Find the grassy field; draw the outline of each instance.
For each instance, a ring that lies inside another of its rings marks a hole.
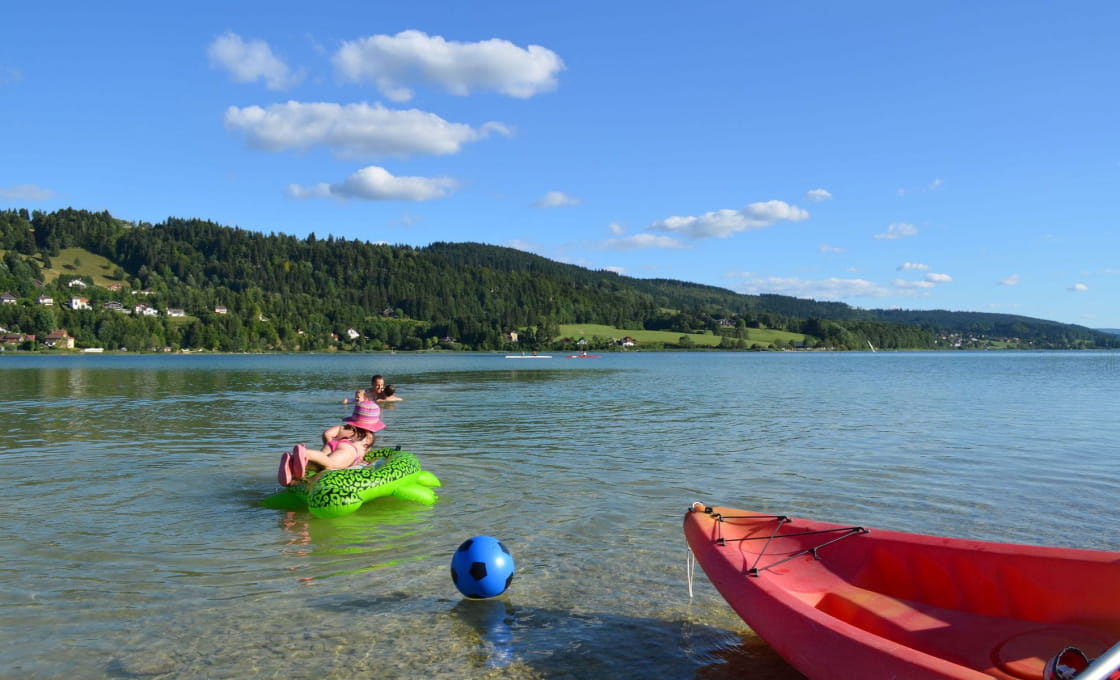
[[[112,262],[105,258],[80,248],[67,248],[60,250],[59,255],[50,258],[52,267],[43,269],[44,278],[47,283],[53,282],[60,276],[65,275],[89,277],[96,286],[105,287],[117,281],[111,277],[117,268]]]
[[[561,337],[584,338],[590,340],[595,337],[614,338],[632,337],[639,344],[660,343],[676,345],[683,334],[679,332],[665,331],[630,330],[595,324],[560,324]],[[758,344],[762,346],[769,346],[778,340],[787,345],[790,341],[801,342],[805,336],[801,334],[767,329],[750,329],[748,337],[746,341],[748,345]],[[703,347],[719,347],[722,337],[705,332],[687,334],[691,339],[694,346]]]

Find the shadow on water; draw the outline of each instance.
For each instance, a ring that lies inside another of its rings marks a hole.
[[[442,611],[449,600],[430,601],[425,618],[448,659],[453,661],[462,677],[553,678],[572,680],[611,678],[691,678],[713,680],[744,678],[795,680],[803,677],[759,638],[705,625],[690,619],[672,620],[633,617],[604,612],[586,612],[518,606],[505,596],[486,600],[461,599]],[[399,612],[400,599],[409,595],[402,593],[337,595],[316,600],[315,606],[329,613],[358,618],[379,612]],[[377,670],[377,677],[398,677],[382,664]]]
[[[475,601],[463,599],[449,611],[466,643],[475,647],[470,657],[475,667],[508,668],[521,663],[529,667],[541,678],[589,679],[608,678],[798,678],[802,677],[761,640],[686,620],[671,621],[631,617],[602,612],[581,613],[559,610],[518,607],[503,599]],[[555,640],[564,640],[562,647],[557,648]]]

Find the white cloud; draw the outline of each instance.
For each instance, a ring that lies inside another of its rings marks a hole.
[[[1020,284],[1020,276],[1017,274],[1013,274],[999,281],[999,285],[1012,286]]]
[[[608,225],[608,229],[612,235],[621,235],[625,233],[626,229],[621,223],[613,222]]]
[[[23,201],[44,201],[48,200],[54,196],[54,192],[32,184],[21,184],[6,188],[0,188],[0,198]]]
[[[230,130],[243,133],[250,147],[271,151],[294,149],[304,150],[317,145],[328,146],[336,156],[346,159],[358,159],[390,155],[426,154],[441,155],[457,153],[463,144],[485,138],[492,132],[508,134],[509,129],[498,123],[488,123],[476,129],[464,124],[451,123],[434,114],[414,109],[406,110],[389,109],[379,104],[358,103],[345,105],[330,103],[305,103],[290,101],[283,104],[273,104],[266,109],[256,106],[227,108],[224,125]]]
[[[892,282],[893,287],[903,291],[916,290],[923,290],[933,288],[936,284],[933,282],[928,280],[918,281],[908,281],[900,279],[897,279]]]
[[[899,271],[925,271],[931,268],[927,265],[918,263],[905,262],[896,268]]]
[[[426,201],[444,197],[457,186],[456,182],[449,178],[396,177],[383,168],[376,166],[369,166],[354,173],[340,183],[334,184],[322,183],[308,187],[293,185],[288,186],[288,195],[294,198],[308,198],[333,197],[341,199],[358,199],[376,201]]]
[[[770,293],[805,298],[834,300],[865,297],[870,298],[881,298],[895,295],[896,291],[884,287],[873,282],[862,279],[852,279],[830,278],[819,280],[809,280],[796,277],[757,277],[746,273],[747,280],[735,289],[747,294],[759,294]]]
[[[267,43],[259,40],[253,40],[247,43],[238,35],[229,31],[213,41],[208,49],[208,53],[212,67],[219,67],[227,70],[234,82],[251,82],[262,79],[269,90],[285,90],[299,83],[303,77],[303,73],[293,73],[286,64],[275,56]]]
[[[818,252],[822,253],[835,254],[840,254],[845,252],[844,248],[822,243],[822,244],[818,246]]]
[[[934,283],[948,283],[953,281],[953,279],[950,275],[941,273],[930,273],[925,276],[926,281]]]
[[[580,200],[558,191],[550,191],[540,199],[533,203],[533,207],[557,207],[578,205]]]
[[[1072,286],[1068,289],[1072,292],[1084,292],[1089,290],[1088,286],[1082,283],[1077,283]]]
[[[934,191],[940,189],[944,182],[941,178],[936,178],[930,182],[929,186],[929,190]]]
[[[775,199],[770,201],[753,203],[740,210],[725,209],[706,213],[702,215],[684,217],[676,216],[655,222],[646,229],[650,231],[678,234],[690,239],[725,238],[742,231],[765,228],[778,221],[800,221],[808,218],[810,213],[800,208]]]
[[[874,239],[883,239],[890,240],[914,236],[918,234],[918,229],[912,224],[900,222],[901,223],[893,223],[889,225],[886,232],[874,235]]]
[[[609,239],[601,245],[600,249],[612,251],[624,251],[651,248],[671,248],[675,249],[688,248],[689,246],[677,239],[667,236],[657,236],[652,234],[644,233],[616,239]]]
[[[819,202],[829,200],[833,197],[828,190],[818,188],[806,192],[806,199],[813,202]]]
[[[374,83],[386,97],[394,101],[407,101],[413,97],[412,86],[420,84],[434,85],[454,95],[467,95],[475,91],[492,91],[518,98],[526,98],[557,88],[557,74],[566,67],[556,52],[535,44],[522,48],[504,40],[494,39],[470,43],[450,41],[415,30],[406,30],[393,35],[374,35],[355,41],[346,41],[333,58],[334,67],[349,81]]]

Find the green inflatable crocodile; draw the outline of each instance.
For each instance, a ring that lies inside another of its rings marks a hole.
[[[268,497],[261,503],[267,507],[291,510],[308,509],[315,517],[332,518],[348,515],[356,511],[365,501],[384,496],[391,496],[428,505],[433,504],[438,498],[431,488],[442,485],[435,475],[422,469],[416,456],[409,452],[391,448],[371,450],[365,456],[366,463],[384,459],[384,464],[376,467],[354,468],[322,471],[298,481],[285,490]]]

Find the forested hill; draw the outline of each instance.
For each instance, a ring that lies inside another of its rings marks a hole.
[[[442,345],[462,349],[550,348],[563,346],[559,324],[600,324],[623,329],[715,333],[725,349],[752,348],[751,329],[775,329],[808,335],[803,346],[862,350],[869,341],[882,348],[925,348],[969,345],[980,339],[1025,347],[1119,347],[1120,337],[1075,326],[1016,316],[972,313],[879,311],[775,295],[748,296],[722,288],[662,279],[637,279],[560,263],[514,249],[471,243],[436,243],[426,247],[392,246],[344,239],[263,234],[201,220],[171,218],[159,224],[131,224],[107,214],[68,209],[54,212],[0,211],[0,295],[0,325],[10,337],[35,335],[38,340],[63,327],[83,346],[146,350],[155,347],[226,350],[421,349]],[[518,345],[511,344],[510,332],[518,334]]]

